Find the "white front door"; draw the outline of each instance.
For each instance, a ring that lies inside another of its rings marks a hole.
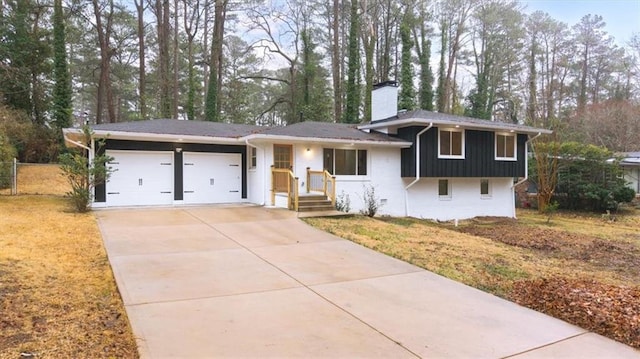
[[[173,204],[174,192],[173,180],[174,176],[173,159],[173,152],[114,150],[107,150],[106,155],[115,158],[106,165],[114,170],[106,184],[106,206],[163,205]]]
[[[193,204],[227,203],[240,202],[242,198],[242,176],[241,155],[234,153],[212,153],[184,152],[183,157],[183,175],[184,203]]]

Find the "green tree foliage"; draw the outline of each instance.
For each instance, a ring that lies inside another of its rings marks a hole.
[[[320,66],[320,57],[316,51],[316,46],[308,29],[304,29],[301,33],[302,51],[302,68],[299,74],[299,79],[297,83],[300,89],[298,91],[298,104],[296,107],[300,113],[300,119],[304,121],[329,121],[331,118],[331,100],[329,96],[329,89],[327,80],[328,74],[326,70]]]
[[[420,73],[419,101],[420,109],[431,111],[435,110],[433,102],[434,98],[433,86],[434,82],[434,77],[432,69],[429,62],[431,55],[431,41],[423,38],[422,44],[422,53],[419,60],[421,72]]]
[[[48,105],[48,100],[45,81],[46,74],[50,72],[50,59],[51,48],[48,42],[48,30],[40,23],[46,9],[31,1],[7,1],[4,6],[0,21],[0,63],[0,80],[1,86],[0,91],[4,96],[4,103],[13,108],[26,112],[34,123],[44,124],[46,120],[46,112]]]
[[[596,211],[615,210],[621,202],[630,202],[635,196],[635,192],[627,187],[622,175],[622,169],[618,164],[613,153],[603,147],[575,142],[551,142],[540,146],[536,146],[536,150],[550,155],[556,152],[557,164],[557,185],[553,194],[553,199],[559,203],[561,208]],[[530,168],[532,180],[539,180],[539,165],[535,164]]]
[[[62,0],[54,0],[53,28],[54,40],[54,75],[55,83],[53,91],[53,118],[56,128],[60,129],[70,127],[72,123],[71,114],[72,116],[72,94],[70,74],[68,70],[66,48],[66,41],[64,17],[62,6]]]
[[[413,73],[412,54],[411,50],[413,46],[413,40],[411,36],[411,30],[407,20],[404,20],[400,26],[400,33],[402,45],[400,81],[400,91],[398,103],[398,109],[412,110],[416,108],[415,97],[415,90],[413,80],[414,75]]]
[[[349,123],[359,123],[360,96],[359,75],[360,66],[359,51],[359,18],[358,9],[359,5],[357,0],[352,0],[350,11],[350,21],[348,43],[347,85],[346,88],[346,105],[344,122]]]
[[[59,159],[62,171],[71,186],[71,191],[66,194],[71,200],[75,210],[79,212],[87,212],[93,198],[93,191],[96,185],[102,184],[109,179],[112,169],[105,165],[114,159],[104,154],[96,155],[90,162],[88,150],[84,149],[79,150],[75,150],[62,154]],[[84,139],[84,143],[87,147],[91,143],[92,131],[88,126],[83,127]],[[97,147],[99,148],[105,144],[97,140]]]

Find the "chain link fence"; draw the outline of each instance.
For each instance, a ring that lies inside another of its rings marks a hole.
[[[44,164],[22,163],[15,160],[10,162],[0,162],[0,195],[25,195],[29,194],[50,195],[64,195],[71,189],[57,164]]]

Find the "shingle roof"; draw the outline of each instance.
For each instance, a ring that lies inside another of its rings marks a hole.
[[[282,127],[271,127],[261,132],[261,134],[268,136],[270,135],[309,138],[332,139],[359,141],[390,142],[404,142],[403,140],[392,137],[385,134],[374,132],[369,133],[358,129],[356,124],[345,124],[322,122],[302,122]]]
[[[259,132],[265,129],[265,127],[251,125],[222,123],[203,121],[187,121],[167,119],[138,121],[92,125],[93,130],[121,132],[139,133],[162,134],[190,136],[237,138]]]
[[[398,122],[414,120],[421,120],[424,122],[434,122],[434,124],[459,125],[465,127],[495,129],[526,133],[551,133],[551,130],[541,129],[524,125],[486,120],[468,117],[435,112],[423,110],[415,110],[400,113],[396,116],[364,125],[363,128],[372,127],[376,127],[376,125],[385,125],[392,126]]]
[[[91,126],[94,131],[115,132],[185,136],[199,136],[223,138],[240,138],[251,135],[257,135],[263,138],[268,138],[272,136],[283,136],[301,138],[310,138],[358,141],[385,142],[402,142],[404,141],[384,134],[374,132],[370,133],[358,129],[357,125],[322,122],[303,122],[281,127],[273,127],[198,121],[185,121],[166,119],[100,124]]]

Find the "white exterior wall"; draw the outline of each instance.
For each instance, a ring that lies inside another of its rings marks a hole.
[[[408,213],[410,217],[444,220],[466,219],[478,216],[492,216],[515,217],[515,203],[512,178],[489,178],[490,188],[490,196],[484,197],[480,195],[480,178],[448,178],[450,187],[450,198],[442,198],[438,197],[438,178],[423,178],[410,188],[408,194]]]
[[[270,183],[270,177],[266,177],[267,173],[263,170],[266,163],[268,168],[270,166],[270,162],[265,162],[266,156],[266,152],[264,146],[256,145],[257,150],[256,167],[251,169],[251,146],[247,146],[247,201],[259,205],[268,205],[271,203],[265,202],[265,191],[267,188],[263,183]]]
[[[627,186],[635,190],[637,195],[640,194],[640,180],[639,182],[640,174],[640,168],[631,167],[627,167],[625,168],[624,169],[624,179],[628,184]]]
[[[492,216],[515,217],[513,182],[512,178],[490,178],[490,196],[480,196],[480,178],[449,178],[451,193],[450,198],[440,199],[438,195],[438,178],[422,178],[407,191],[405,189],[415,178],[401,178],[400,148],[368,148],[353,146],[344,146],[316,144],[293,144],[293,172],[299,179],[300,193],[306,192],[306,167],[320,171],[323,167],[323,148],[367,149],[368,153],[367,176],[337,176],[336,193],[339,197],[342,193],[350,199],[351,213],[357,213],[364,208],[363,195],[365,189],[373,185],[377,198],[384,203],[379,210],[378,215],[405,216],[442,220],[464,219],[480,216]],[[271,206],[271,166],[273,162],[273,143],[256,144],[258,148],[257,169],[248,171],[248,201],[257,204]],[[276,206],[285,207],[286,202],[283,197],[276,200]]]
[[[365,206],[363,199],[365,189],[370,187],[374,188],[376,196],[383,204],[380,208],[378,214],[382,215],[399,216],[406,216],[405,209],[404,182],[400,176],[401,170],[400,149],[396,148],[368,148],[368,153],[367,176],[337,176],[336,193],[338,197],[344,190],[344,194],[349,196],[351,207],[351,213],[359,213]]]

